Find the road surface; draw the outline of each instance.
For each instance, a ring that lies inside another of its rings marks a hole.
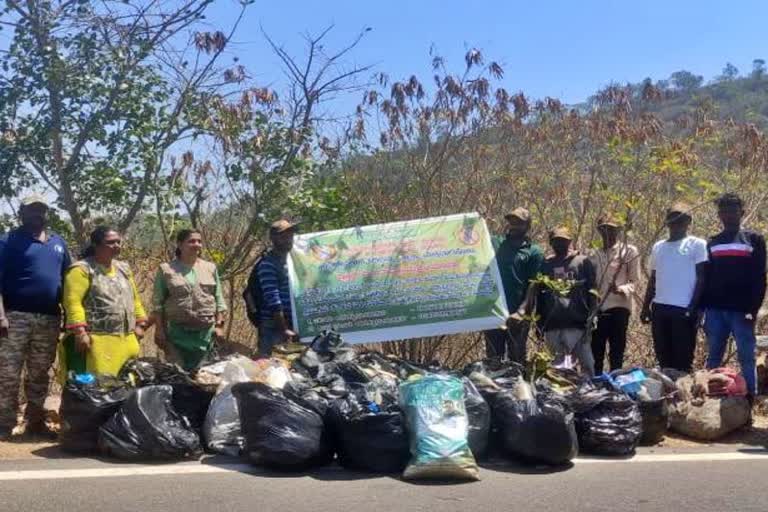
[[[68,459],[0,461],[0,511],[7,512],[211,512],[266,511],[287,512],[462,511],[533,510],[545,512],[648,511],[682,512],[767,511],[768,505],[765,483],[768,472],[768,452],[760,448],[735,446],[725,448],[667,451],[642,450],[630,460],[578,458],[571,467],[555,471],[517,466],[506,463],[494,463],[481,469],[481,482],[448,485],[406,483],[393,476],[373,476],[348,472],[334,466],[303,475],[273,474],[241,463],[234,459],[210,458],[197,462],[149,465],[108,462],[90,459]]]

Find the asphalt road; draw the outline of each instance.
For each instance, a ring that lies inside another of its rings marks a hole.
[[[401,511],[494,511],[498,510],[575,511],[657,511],[680,512],[767,511],[768,505],[765,483],[768,470],[768,451],[741,447],[724,451],[702,450],[665,453],[642,452],[632,460],[579,459],[569,468],[553,471],[497,463],[483,468],[480,482],[447,485],[403,482],[395,476],[374,476],[352,473],[332,466],[306,475],[272,474],[229,459],[215,459],[166,465],[138,465],[83,459],[0,461],[0,511],[73,512],[238,512],[280,511],[291,512],[342,511],[346,512]]]

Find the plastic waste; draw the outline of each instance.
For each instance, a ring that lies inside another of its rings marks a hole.
[[[232,456],[239,456],[244,446],[244,438],[242,434],[238,404],[232,392],[232,386],[237,383],[248,382],[258,374],[259,368],[258,364],[249,358],[241,357],[226,362],[223,367],[214,369],[220,378],[220,384],[216,394],[209,405],[203,426],[203,438],[208,449],[216,453]]]
[[[282,470],[302,470],[326,464],[332,460],[333,452],[325,427],[323,417],[308,404],[295,398],[290,399],[280,390],[272,388],[262,383],[249,383],[234,384],[232,391],[238,402],[242,428],[245,439],[245,453],[252,463]]]
[[[117,412],[130,393],[129,389],[122,381],[109,377],[103,377],[97,378],[89,374],[75,375],[71,373],[63,389],[60,411],[61,425],[59,440],[62,449],[67,452],[86,453],[97,451],[99,428]]]
[[[177,365],[161,361],[155,358],[139,358],[132,359],[125,363],[119,373],[118,378],[134,386],[139,387],[151,385],[168,384],[193,384],[194,382],[190,377],[182,368]]]
[[[638,404],[625,394],[611,389],[599,388],[587,383],[579,387],[570,397],[570,402],[575,413],[576,429],[579,441],[579,447],[582,452],[601,455],[628,455],[633,454],[642,434],[642,420]]]
[[[468,438],[469,423],[464,403],[464,385],[461,379],[444,375],[429,375],[400,384],[400,405],[405,414],[410,443],[411,459],[403,474],[403,479],[479,480],[479,472],[475,459],[469,447]]]
[[[527,393],[504,390],[494,394],[489,399],[495,423],[498,429],[498,438],[505,455],[521,461],[535,464],[562,465],[573,459],[578,454],[578,443],[573,414],[564,402],[553,394],[539,393],[534,397],[533,391],[526,382],[519,385],[530,388]]]
[[[340,465],[348,469],[380,473],[399,473],[405,468],[409,455],[409,445],[402,414],[396,403],[381,404],[371,401],[371,393],[362,386],[356,393],[352,393],[346,398],[335,401],[329,410],[329,419]]]
[[[172,405],[173,388],[168,385],[146,386],[132,391],[118,412],[109,419],[99,430],[99,447],[104,453],[121,459],[132,460],[176,460],[198,456],[202,452],[199,437],[179,414],[174,409]]]
[[[186,420],[189,424],[198,434],[202,433],[204,423],[211,401],[214,396],[214,392],[202,388],[195,384],[173,384],[172,405],[178,414]]]
[[[476,387],[469,378],[464,378],[465,406],[468,418],[468,443],[471,450],[476,459],[484,458],[488,450],[490,430],[491,426],[491,411],[489,406]]]

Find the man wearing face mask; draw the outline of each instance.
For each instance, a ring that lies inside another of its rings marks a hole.
[[[26,365],[26,378],[25,382],[27,433],[49,437],[56,436],[45,427],[44,404],[49,385],[49,370],[54,361],[61,323],[61,297],[63,276],[71,261],[65,241],[57,234],[46,231],[49,206],[43,196],[33,195],[23,199],[20,210],[21,226],[0,238],[0,370],[0,440],[8,439],[17,422],[18,400],[22,371]]]
[[[532,242],[528,236],[531,225],[530,213],[525,208],[517,208],[505,216],[507,223],[506,237],[494,237],[495,255],[501,278],[509,311],[514,312],[523,304],[530,282],[540,271],[543,260],[543,253],[540,247]],[[507,324],[508,329],[496,329],[485,332],[487,356],[524,364],[526,360],[526,344],[530,327],[521,314],[515,313],[510,318]]]
[[[588,325],[596,304],[595,288],[596,284],[596,273],[592,262],[584,255],[571,249],[572,237],[568,228],[560,227],[553,230],[549,237],[553,255],[546,258],[541,273],[550,281],[537,285],[537,312],[539,316],[539,327],[543,333],[547,346],[554,356],[554,366],[568,364],[569,355],[575,357],[585,375],[593,376],[595,370],[590,341],[592,326]]]

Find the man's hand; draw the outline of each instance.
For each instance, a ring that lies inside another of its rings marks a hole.
[[[750,313],[746,313],[744,317],[746,321],[750,323],[754,323],[755,321],[755,315],[754,315]]]
[[[134,327],[134,332],[137,338],[140,340],[145,336],[145,327],[142,325],[136,325],[135,329]]]
[[[86,331],[82,331],[75,334],[75,349],[79,354],[84,354],[90,350],[91,346],[91,340],[89,335]]]
[[[224,339],[226,335],[225,328],[223,325],[219,326],[217,325],[214,330],[214,336],[218,339]]]
[[[167,346],[167,334],[164,325],[157,323],[159,324],[155,324],[154,341],[158,348],[160,348],[165,351]]]
[[[282,342],[285,343],[289,342],[294,338],[296,337],[296,333],[290,329],[285,329],[282,333]]]
[[[652,319],[652,312],[650,306],[644,306],[642,310],[640,315],[640,319],[643,324],[650,324]]]
[[[507,318],[507,323],[508,325],[512,325],[521,323],[526,322],[524,312],[522,312],[518,310]]]
[[[4,319],[0,320],[0,338],[6,338],[8,337],[9,329],[9,325],[8,320],[4,318]]]

